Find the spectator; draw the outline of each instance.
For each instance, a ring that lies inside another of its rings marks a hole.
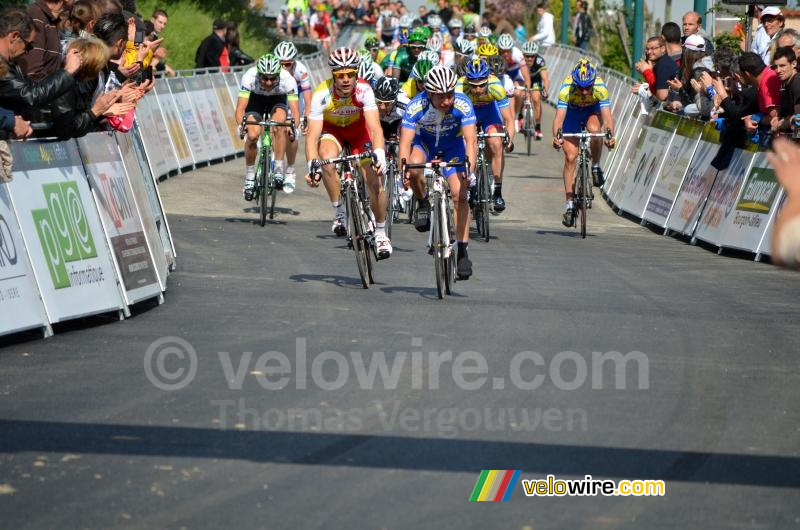
[[[290,14],[288,8],[284,5],[281,9],[279,13],[276,18],[276,28],[279,34],[283,36],[288,36],[290,31],[289,20]]]
[[[714,51],[713,45],[710,40],[706,37],[706,33],[702,27],[702,16],[698,13],[694,11],[690,11],[685,14],[682,19],[683,33],[683,39],[684,41],[689,37],[693,35],[700,35],[705,41],[705,51],[710,54]]]
[[[0,14],[0,69],[5,70],[5,74],[0,80],[0,106],[31,121],[41,121],[42,114],[38,109],[46,105],[73,87],[76,81],[73,75],[81,65],[81,57],[75,50],[65,56],[64,67],[44,79],[36,81],[24,75],[15,60],[33,48],[33,41],[36,37],[36,27],[31,19],[24,11],[14,8],[6,8]]]
[[[438,0],[438,8],[439,6],[438,14],[445,25],[449,25],[450,20],[453,16],[453,11],[448,5],[448,0]]]
[[[760,114],[745,117],[745,128],[752,133],[756,131],[758,127],[769,127],[773,118],[777,117],[781,99],[780,94],[781,83],[775,72],[766,66],[760,55],[754,52],[745,52],[738,59],[743,83],[756,88],[759,111]]]
[[[29,137],[33,132],[29,122],[20,116],[15,116],[14,112],[0,107],[0,141],[4,141],[12,138],[19,139]],[[7,72],[7,68],[4,63],[0,63],[0,80],[4,77]],[[9,178],[5,181],[0,173],[0,182],[10,181],[10,170],[9,172]]]
[[[785,190],[786,198],[784,204],[775,221],[772,237],[772,258],[777,264],[794,268],[800,267],[800,181],[797,177],[797,169],[800,165],[800,147],[790,141],[783,138],[777,138],[773,144],[773,152],[767,154],[768,159],[775,171],[776,177]]]
[[[679,112],[691,116],[697,116],[705,118],[710,117],[711,101],[706,92],[702,90],[698,80],[703,71],[713,71],[714,67],[711,58],[705,51],[705,40],[700,34],[692,34],[685,40],[679,75],[679,79],[671,79],[667,81],[670,88],[670,102],[667,107],[670,111]]]
[[[778,33],[776,42],[778,47],[785,47],[787,46],[792,47],[796,57],[800,57],[800,34],[797,30],[790,28],[785,28]]]
[[[506,34],[513,35],[515,32],[515,27],[504,17],[498,14],[491,15],[491,20],[494,26],[494,33],[498,35]]]
[[[787,46],[776,49],[773,61],[775,71],[781,82],[780,103],[778,117],[771,122],[771,130],[776,131],[782,131],[786,132],[792,130],[793,115],[800,113],[800,78],[797,74],[797,59],[792,48]]]
[[[422,24],[427,24],[428,8],[424,5],[420,5],[418,9],[418,18],[424,23]]]
[[[640,60],[635,66],[637,70],[641,73],[648,85],[649,91],[651,95],[660,101],[667,101],[669,94],[669,86],[668,81],[675,78],[679,72],[677,65],[667,54],[666,44],[663,37],[659,36],[655,36],[648,39],[645,49],[647,60]],[[633,90],[635,93],[640,91],[640,85],[635,85]]]
[[[758,98],[756,88],[739,82],[741,76],[737,57],[728,48],[721,48],[715,54],[715,63],[720,74],[712,79],[711,83],[715,90],[717,102],[724,125],[721,130],[721,146],[711,165],[720,171],[728,167],[735,149],[744,147],[747,140],[747,132],[742,118],[758,112]]]
[[[98,3],[92,0],[77,0],[72,7],[69,18],[69,25],[74,38],[86,38],[92,35],[96,20],[102,16],[102,8]]]
[[[771,64],[771,46],[779,31],[783,28],[785,21],[784,17],[779,8],[773,6],[769,6],[761,10],[760,20],[761,24],[757,31],[750,50],[761,56],[763,62],[766,64]],[[760,31],[762,27],[764,31]]]
[[[254,63],[255,61],[252,57],[245,53],[240,48],[240,39],[238,29],[229,29],[226,36],[226,44],[228,48],[228,54],[231,66],[241,66]]]
[[[227,29],[226,21],[219,19],[213,21],[212,33],[201,42],[197,49],[195,57],[195,68],[212,68],[221,66],[221,58],[223,54],[227,54],[227,50],[225,40]]]
[[[147,40],[152,41],[158,40],[168,24],[168,16],[166,11],[162,9],[155,9],[149,22],[145,22],[147,36]],[[176,76],[175,70],[167,64],[166,59],[168,52],[163,46],[159,46],[154,53],[152,64],[154,71],[163,73],[169,76]]]
[[[62,51],[58,27],[60,16],[64,6],[64,0],[37,0],[27,8],[27,13],[33,21],[36,31],[35,36],[32,42],[33,48],[19,59],[18,63],[22,69],[23,73],[34,80],[41,80],[61,69]]]
[[[584,50],[588,50],[590,40],[594,33],[593,25],[590,17],[587,12],[588,4],[585,0],[579,0],[576,5],[577,7],[577,12],[573,19],[573,35],[576,46]]]
[[[665,41],[667,54],[674,61],[679,68],[683,51],[681,35],[681,30],[677,23],[669,22],[662,26],[661,34]]]
[[[122,14],[123,8],[121,2],[118,0],[97,0],[101,6],[103,14]]]
[[[556,40],[554,26],[554,16],[546,10],[547,5],[543,2],[541,2],[537,5],[536,9],[539,19],[537,25],[537,32],[531,39],[543,46],[550,46],[555,44]]]

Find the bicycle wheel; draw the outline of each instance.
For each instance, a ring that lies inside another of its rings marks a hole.
[[[260,226],[265,227],[267,211],[267,198],[271,184],[270,181],[272,177],[270,169],[270,162],[271,154],[269,148],[266,148],[262,150],[260,163],[259,164],[260,172],[261,176],[258,180],[257,185],[259,196],[259,212]]]
[[[392,226],[397,210],[395,202],[396,198],[395,167],[394,161],[388,163],[385,179],[385,184],[387,207],[385,229],[387,237],[391,239]]]
[[[492,199],[491,196],[491,182],[492,176],[485,158],[482,163],[483,168],[482,172],[483,176],[483,181],[481,184],[481,191],[480,195],[482,196],[480,207],[483,221],[483,231],[482,235],[485,242],[489,242],[490,238],[490,211]]]
[[[274,218],[276,195],[277,197],[277,190],[275,186],[275,180],[274,173],[270,171],[269,186],[270,203],[269,208],[269,220]]]
[[[417,203],[416,198],[413,194],[408,202],[407,209],[408,223],[413,225],[414,221],[414,217],[416,210]]]
[[[354,252],[357,265],[363,288],[367,289],[369,285],[369,277],[367,249],[364,239],[364,232],[362,222],[362,216],[359,205],[352,187],[348,187],[346,191],[346,206],[348,221],[348,233]]]
[[[524,120],[523,127],[525,132],[526,140],[527,156],[530,156],[531,152],[531,147],[533,136],[535,133],[535,128],[533,114],[531,106],[527,103],[524,109]]]
[[[437,193],[431,198],[432,206],[432,227],[431,225],[432,234],[431,243],[433,247],[433,253],[435,268],[437,295],[439,299],[442,299],[446,288],[445,286],[447,274],[446,265],[444,258],[442,217],[440,211],[440,200]]]
[[[590,184],[588,175],[589,175],[588,163],[584,160],[581,164],[579,172],[579,191],[577,195],[578,201],[580,228],[581,237],[586,238],[586,232],[588,191],[588,187]]]
[[[445,246],[443,241],[443,251],[445,256],[444,261],[446,270],[445,273],[445,292],[449,295],[453,295],[452,287],[455,282],[456,276],[456,258],[453,246],[456,240],[455,235],[455,230],[454,217],[451,203],[448,196],[445,200],[445,207],[444,211],[443,224],[446,228],[446,232],[448,236]]]

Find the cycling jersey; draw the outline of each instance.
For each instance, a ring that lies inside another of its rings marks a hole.
[[[417,136],[436,147],[442,144],[450,142],[455,139],[463,143],[461,139],[462,134],[461,130],[463,126],[474,125],[476,121],[473,105],[468,97],[461,93],[455,93],[453,107],[449,113],[443,114],[434,107],[427,94],[423,92],[415,97],[408,105],[402,121],[402,128],[416,130]]]
[[[409,77],[417,59],[410,54],[407,47],[403,47],[391,54],[390,57],[388,66],[394,68],[400,69],[400,74],[399,78],[400,82],[406,81]]]
[[[419,92],[417,89],[417,80],[413,78],[408,78],[402,85],[398,93],[397,100],[404,107],[408,105],[413,98],[417,96]]]
[[[484,93],[478,96],[472,93],[470,84],[466,82],[466,78],[462,76],[458,81],[456,88],[456,93],[462,93],[468,96],[476,110],[480,107],[491,105],[495,105],[500,109],[508,107],[509,104],[506,90],[500,80],[495,75],[490,75],[488,79],[488,84]]]
[[[589,94],[585,95],[580,92],[577,87],[573,85],[573,81],[571,75],[565,78],[559,91],[557,109],[582,109],[598,105],[599,108],[610,107],[609,93],[603,80],[600,76],[596,77],[592,90]]]
[[[249,98],[251,93],[262,96],[269,96],[286,95],[290,101],[298,99],[298,87],[294,77],[290,73],[282,68],[279,75],[279,81],[275,84],[271,90],[266,90],[262,87],[256,67],[252,67],[246,71],[242,77],[240,86],[239,97]]]
[[[526,64],[524,60],[524,55],[518,47],[515,46],[511,48],[511,52],[510,57],[506,59],[507,70],[506,70],[508,74],[512,79],[516,79],[520,74],[520,69],[523,64]]]
[[[327,14],[320,16],[316,13],[311,15],[309,23],[313,31],[315,31],[320,39],[327,39],[332,36],[328,33],[328,26],[331,22]]]
[[[316,88],[312,96],[309,121],[323,121],[323,136],[331,137],[343,148],[343,142],[349,143],[352,153],[356,154],[364,151],[365,144],[370,142],[369,133],[364,116],[364,112],[377,109],[373,90],[368,83],[359,79],[352,94],[348,97],[339,96],[336,91],[333,80],[329,79]]]
[[[296,81],[298,86],[298,92],[301,93],[312,89],[312,81],[307,68],[301,61],[295,60],[294,68],[290,72]]]
[[[546,71],[547,67],[544,58],[537,54],[534,56],[534,60],[533,65],[529,67],[530,73],[531,82],[541,82],[541,75],[542,71]]]

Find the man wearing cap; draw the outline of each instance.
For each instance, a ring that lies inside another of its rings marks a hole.
[[[760,115],[749,116],[744,118],[745,128],[750,132],[754,132],[759,125],[770,125],[773,119],[778,117],[781,100],[781,82],[776,73],[764,63],[760,56],[753,52],[745,52],[738,59],[742,81],[746,84],[756,88]]]
[[[195,68],[208,68],[221,66],[220,58],[226,48],[225,41],[227,30],[227,25],[224,20],[218,19],[213,22],[213,32],[203,40],[196,51],[195,62]]]
[[[757,32],[752,44],[751,50],[761,56],[764,63],[768,65],[771,63],[770,50],[772,42],[780,30],[783,28],[785,21],[784,17],[779,8],[775,6],[767,6],[761,10],[760,19],[761,24]]]
[[[709,39],[705,36],[705,32],[702,27],[702,16],[698,13],[694,11],[690,11],[685,14],[682,19],[683,37],[684,42],[689,37],[693,35],[700,35],[705,41],[705,51],[709,54],[713,53],[714,50],[713,45]]]

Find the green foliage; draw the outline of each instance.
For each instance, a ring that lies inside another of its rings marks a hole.
[[[137,5],[138,12],[147,20],[155,8],[165,9],[169,15],[168,23],[163,35],[165,39],[163,45],[168,51],[167,63],[175,69],[184,69],[193,68],[195,52],[201,41],[212,32],[213,20],[217,18],[234,21],[239,24],[240,46],[243,51],[256,59],[261,55],[272,49],[273,43],[269,36],[266,19],[248,9],[248,2],[241,0],[138,0]]]
[[[740,51],[740,45],[741,39],[737,36],[732,33],[728,32],[723,32],[713,37],[713,42],[715,49],[724,48],[728,48],[732,50],[737,53]]]

